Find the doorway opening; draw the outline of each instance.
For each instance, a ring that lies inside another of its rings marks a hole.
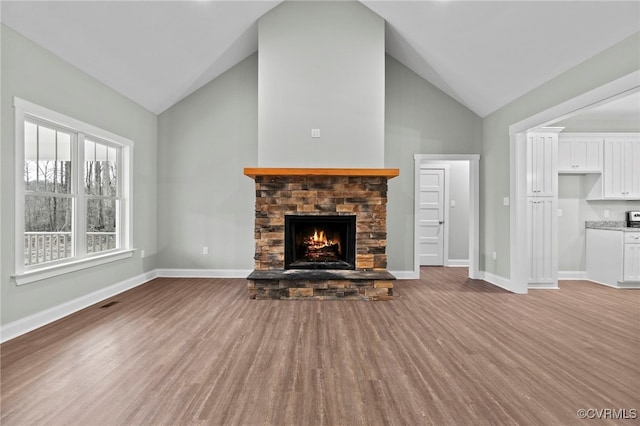
[[[510,212],[510,244],[511,248],[510,265],[510,291],[517,293],[527,293],[528,287],[528,273],[530,266],[526,232],[521,232],[527,225],[527,166],[526,132],[530,129],[547,126],[562,120],[567,119],[587,110],[619,99],[640,91],[638,83],[640,76],[639,70],[546,110],[511,125],[509,129],[510,139],[510,180],[511,184],[510,196],[513,201]]]
[[[444,266],[468,266],[470,279],[479,279],[478,263],[479,257],[479,238],[478,234],[479,212],[479,155],[415,154],[414,213],[414,277],[419,278],[421,265]]]

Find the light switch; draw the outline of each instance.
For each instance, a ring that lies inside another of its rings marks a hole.
[[[455,200],[451,200],[450,203],[450,207],[456,207],[456,203]]]
[[[563,210],[561,209],[557,209],[557,215],[558,217],[562,217],[563,214]]]
[[[509,197],[504,197],[503,200],[503,204],[504,206],[508,206],[510,203]]]

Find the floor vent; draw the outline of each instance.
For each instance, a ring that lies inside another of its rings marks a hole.
[[[113,301],[109,302],[99,307],[102,308],[107,308],[112,306],[120,302],[117,301]]]

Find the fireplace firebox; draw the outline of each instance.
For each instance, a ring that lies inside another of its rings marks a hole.
[[[330,269],[351,270],[355,269],[356,215],[341,216],[313,215],[285,215],[285,251],[285,269]]]

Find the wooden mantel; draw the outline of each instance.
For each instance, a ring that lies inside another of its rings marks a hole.
[[[249,167],[244,169],[244,174],[252,178],[259,176],[356,176],[379,177],[384,177],[390,179],[399,175],[399,169],[383,168],[269,168]]]

